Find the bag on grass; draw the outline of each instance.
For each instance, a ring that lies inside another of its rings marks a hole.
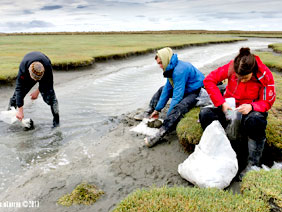
[[[241,138],[241,133],[240,129],[242,117],[242,113],[241,113],[237,111],[228,111],[230,119],[229,118],[229,122],[225,130],[226,133],[228,138],[232,141],[240,140]]]
[[[188,181],[202,188],[215,187],[221,189],[225,188],[230,185],[230,183],[237,173],[238,169],[238,163],[235,151],[233,150],[224,130],[219,121],[213,121],[204,131],[199,144],[195,146],[195,151],[190,155],[188,157],[183,163],[178,165],[178,171],[181,176]]]
[[[228,110],[225,115],[226,116],[226,120],[229,122],[225,130],[226,133],[229,140],[234,141],[239,140],[241,139],[241,135],[240,128],[242,117],[242,113],[239,112],[235,110],[236,105],[235,101],[236,102],[235,98],[231,97],[232,98],[227,98],[225,99],[228,104],[232,109],[233,110]]]

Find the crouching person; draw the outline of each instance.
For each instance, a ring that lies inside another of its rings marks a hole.
[[[151,100],[147,114],[149,114],[150,118],[158,118],[160,112],[165,106],[170,98],[172,98],[166,117],[160,129],[156,136],[152,137],[145,137],[145,143],[148,147],[152,147],[154,145],[159,141],[169,132],[175,128],[177,124],[183,116],[185,114],[192,108],[194,107],[197,101],[196,98],[198,97],[201,87],[203,87],[203,83],[204,75],[189,62],[184,62],[178,59],[177,54],[173,53],[172,49],[167,47],[162,49],[158,51],[155,57],[156,61],[160,67],[163,71],[163,75],[167,80],[166,84],[158,90]]]
[[[40,92],[44,101],[51,107],[51,111],[53,115],[53,127],[59,126],[59,114],[58,103],[53,86],[53,75],[51,62],[47,56],[40,52],[31,52],[26,54],[21,62],[19,67],[19,71],[17,76],[15,92],[10,100],[8,110],[12,106],[19,109],[16,116],[21,121],[24,117],[24,113],[23,108],[24,102],[24,98],[26,95],[37,82],[39,83],[39,88],[32,93],[31,94],[31,99],[37,99]]]
[[[206,89],[210,97],[216,108],[202,108],[199,115],[200,122],[203,129],[204,129],[215,120],[219,120],[223,127],[226,128],[227,122],[225,115],[227,111],[233,109],[226,103],[225,98],[234,97],[235,99],[237,109],[242,115],[240,126],[241,132],[248,142],[248,165],[241,173],[239,177],[241,178],[252,166],[259,166],[266,139],[267,112],[272,106],[275,100],[274,80],[271,71],[262,62],[258,56],[252,54],[249,48],[241,48],[239,54],[231,61],[227,64],[213,71],[205,78],[204,83]],[[217,86],[217,83],[228,78],[228,83],[224,95],[222,96]],[[241,149],[240,151],[245,151]]]

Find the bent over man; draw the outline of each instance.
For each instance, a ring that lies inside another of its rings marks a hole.
[[[59,126],[59,114],[58,103],[53,86],[53,74],[51,62],[47,56],[40,52],[31,52],[26,54],[21,62],[19,67],[19,71],[17,76],[15,92],[10,100],[8,110],[12,106],[19,109],[16,116],[21,121],[24,117],[23,107],[24,103],[24,98],[26,95],[37,82],[39,83],[39,88],[32,93],[31,94],[31,99],[37,99],[40,92],[44,101],[51,107],[51,111],[53,115],[53,127]]]

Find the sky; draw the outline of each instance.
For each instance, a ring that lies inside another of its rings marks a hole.
[[[15,32],[60,32],[123,31],[166,30],[237,30],[260,31],[282,31],[282,0],[168,0],[139,0],[135,1],[127,0],[53,0],[0,0],[0,32],[8,33]]]

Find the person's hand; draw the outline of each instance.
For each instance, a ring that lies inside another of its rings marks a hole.
[[[243,104],[241,105],[237,108],[236,109],[237,111],[242,113],[244,115],[248,114],[251,110],[252,112],[252,105],[250,104]]]
[[[38,98],[39,93],[39,89],[36,90],[30,94],[32,100],[34,100]]]
[[[19,107],[16,115],[16,118],[20,120],[21,122],[24,117],[23,108],[24,107],[20,107],[20,109]]]
[[[224,102],[222,105],[222,109],[223,113],[225,113],[226,114],[228,110],[232,110],[232,108],[227,104],[229,103]]]
[[[150,118],[158,119],[159,117],[159,112],[155,110],[154,111],[150,116]]]

